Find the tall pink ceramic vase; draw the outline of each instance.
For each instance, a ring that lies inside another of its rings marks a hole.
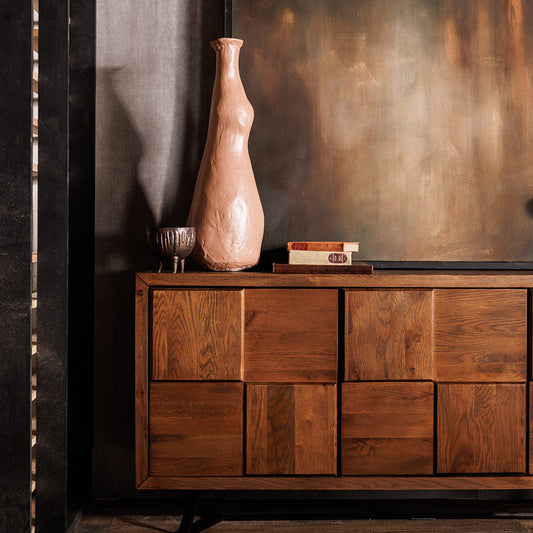
[[[264,229],[264,216],[248,152],[248,140],[253,120],[253,109],[246,96],[239,72],[239,54],[242,43],[240,39],[222,38],[210,43],[216,53],[216,74],[213,90],[207,139],[195,188],[187,225],[196,227],[197,234],[195,247],[192,253],[193,259],[202,266],[215,271],[232,271],[245,269],[256,265],[259,259]]]

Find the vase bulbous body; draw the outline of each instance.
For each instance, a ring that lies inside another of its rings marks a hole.
[[[250,268],[258,263],[264,231],[264,215],[248,151],[248,140],[254,115],[253,109],[246,96],[239,72],[239,52],[243,41],[236,39],[222,38],[210,43],[216,53],[216,72],[211,104],[207,139],[199,171],[187,224],[196,227],[197,237],[192,256],[197,263],[206,268],[218,271],[230,271]]]

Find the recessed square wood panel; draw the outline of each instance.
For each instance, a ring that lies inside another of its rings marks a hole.
[[[527,327],[527,291],[514,289],[435,289],[435,350],[436,380],[441,381],[476,381],[481,382],[526,381]]]
[[[482,384],[438,384],[437,434],[438,444],[438,473],[457,474],[482,473],[526,473],[526,393],[525,384]]]
[[[247,385],[247,437],[246,474],[272,474],[295,475],[301,474],[316,475],[334,475],[336,471],[336,386],[317,384],[275,384],[270,385]]]
[[[346,383],[342,384],[341,463],[341,475],[429,475],[433,474],[434,386],[432,382],[404,383],[368,382],[366,383]]]
[[[241,380],[242,374],[243,290],[220,290],[152,290],[152,380]]]
[[[150,385],[149,415],[149,473],[153,476],[231,476],[243,474],[243,412],[244,392],[242,383],[197,383],[155,382]]]
[[[352,290],[345,293],[345,379],[349,381],[368,380],[433,380],[433,292],[426,290]]]
[[[335,382],[337,377],[337,346],[338,294],[337,290],[323,289],[246,289],[245,294],[245,333],[244,356],[244,378],[246,382]]]

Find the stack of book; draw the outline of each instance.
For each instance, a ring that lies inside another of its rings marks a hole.
[[[372,273],[373,269],[372,265],[352,261],[352,254],[359,252],[359,242],[330,241],[302,241],[298,242],[288,242],[287,247],[289,255],[288,264],[273,264],[273,272],[278,273]]]
[[[340,265],[347,266],[352,265],[352,253],[359,251],[359,242],[321,241],[305,241],[303,242],[288,242],[287,247],[289,254],[289,264],[300,265]]]

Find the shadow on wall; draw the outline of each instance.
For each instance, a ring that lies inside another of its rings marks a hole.
[[[222,35],[224,18],[223,3],[216,0],[188,2],[187,15],[183,25],[188,64],[185,70],[187,94],[177,94],[176,99],[182,98],[173,119],[173,132],[161,132],[183,141],[172,153],[165,188],[165,196],[159,217],[152,211],[151,190],[143,185],[143,157],[151,147],[143,145],[141,132],[137,131],[131,112],[113,86],[122,74],[119,69],[99,69],[97,77],[97,151],[95,264],[94,449],[93,480],[94,496],[98,498],[135,497],[134,437],[134,272],[154,269],[155,261],[146,243],[145,226],[185,224],[207,131],[211,92],[215,70],[215,56],[208,42]],[[154,83],[165,83],[154,76]],[[186,135],[177,135],[184,130]]]
[[[95,401],[93,473],[95,490],[100,485],[106,497],[123,491],[126,473],[133,469],[133,461],[127,452],[132,438],[133,415],[129,398],[133,389],[133,324],[134,316],[133,271],[149,267],[147,250],[142,227],[155,224],[154,217],[139,181],[139,165],[143,150],[139,135],[113,88],[113,79],[118,69],[107,69],[100,73],[99,98],[106,101],[106,114],[98,121],[97,130],[100,137],[97,167],[97,200],[108,205],[97,207],[96,216],[105,212],[109,218],[95,222],[97,228],[109,224],[107,231],[97,231],[95,237],[95,336],[94,386]]]

